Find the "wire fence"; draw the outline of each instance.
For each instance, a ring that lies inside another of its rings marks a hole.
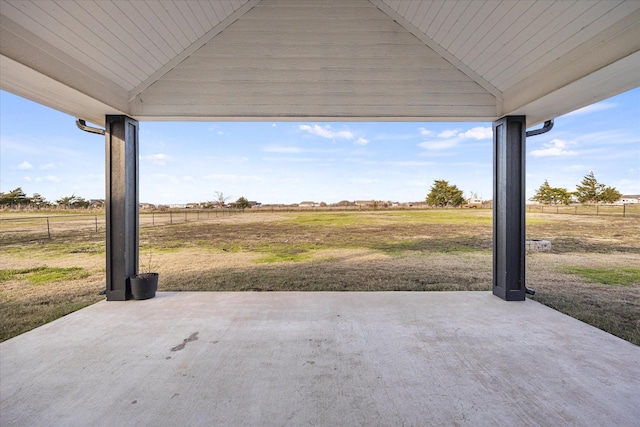
[[[0,217],[0,245],[74,237],[90,237],[103,238],[106,228],[105,213],[49,215],[45,216],[21,213],[14,216],[10,214]],[[163,226],[223,218],[243,212],[259,213],[274,212],[304,212],[375,211],[412,210],[417,208],[391,207],[325,206],[311,207],[276,206],[272,207],[258,207],[246,210],[228,209],[186,209],[171,211],[162,211],[140,212],[139,219],[141,228]],[[527,213],[555,214],[560,215],[591,215],[630,218],[640,218],[640,204],[615,206],[603,205],[550,206],[546,205],[527,205]],[[429,208],[429,210],[442,210],[442,208]],[[489,208],[477,208],[484,211]]]
[[[106,218],[104,213],[97,214],[77,214],[36,216],[27,214],[11,217],[0,218],[0,245],[4,245],[61,238],[78,237],[103,237],[106,230]],[[140,212],[139,219],[141,228],[182,224],[188,222],[203,221],[227,217],[242,212],[242,210],[231,209],[209,210],[196,210],[187,209],[179,211],[166,211]]]
[[[605,216],[611,216],[636,218],[640,217],[640,204],[625,204],[623,205],[564,205],[527,205],[527,213],[561,214],[578,215]]]

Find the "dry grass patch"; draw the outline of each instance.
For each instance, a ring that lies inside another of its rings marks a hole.
[[[33,269],[13,270],[0,270],[0,340],[5,340],[44,324],[103,299],[98,293],[104,286],[104,273],[91,273],[79,267],[64,268],[56,267],[38,267]]]
[[[247,263],[243,266],[210,268],[203,270],[186,270],[179,272],[177,266],[172,267],[172,272],[163,273],[160,286],[161,290],[172,291],[186,290],[192,291],[394,291],[459,290],[491,290],[491,257],[484,254],[468,254],[456,257],[441,254],[392,256],[365,250],[320,251],[314,259],[304,262],[284,262],[264,265]]]

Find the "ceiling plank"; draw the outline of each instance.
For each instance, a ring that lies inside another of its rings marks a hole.
[[[127,91],[117,84],[83,63],[52,46],[45,44],[34,35],[3,15],[0,18],[0,44],[2,57],[10,59],[52,79],[92,98],[100,100],[118,110],[123,111],[127,110],[126,97]],[[24,81],[30,74],[25,74],[23,79],[19,73],[11,74],[19,79],[18,86],[27,85]],[[8,75],[0,75],[3,90],[10,80]],[[37,97],[32,97],[28,98],[37,101]]]
[[[446,60],[485,89],[495,97],[497,101],[496,109],[497,116],[501,115],[502,92],[465,64],[460,61],[447,50],[433,40],[429,38],[396,12],[388,7],[382,0],[370,0],[379,8],[390,16],[406,29],[432,49],[439,54]]]
[[[172,59],[133,89],[129,93],[128,99],[130,103],[138,95],[181,62],[225,29],[257,4],[261,0],[248,0],[242,7],[238,9],[205,34],[182,51]]]
[[[516,111],[523,106],[534,102],[537,97],[546,96],[589,76],[591,70],[604,70],[623,59],[627,62],[640,51],[640,10],[639,10],[593,37],[505,91],[505,108],[509,111]],[[635,66],[637,71],[635,85],[640,87],[640,62],[636,62]],[[596,91],[595,87],[590,91]],[[574,94],[575,98],[580,95]]]

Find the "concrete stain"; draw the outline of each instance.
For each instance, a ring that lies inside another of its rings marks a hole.
[[[193,332],[189,337],[184,339],[182,343],[172,348],[171,349],[172,352],[179,351],[184,349],[187,343],[195,341],[197,341],[199,332]]]

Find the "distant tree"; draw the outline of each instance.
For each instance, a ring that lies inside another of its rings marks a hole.
[[[579,186],[577,184],[575,194],[581,203],[597,203],[601,202],[608,203],[612,203],[620,199],[621,195],[614,187],[608,187],[604,184],[598,182],[592,170],[591,172],[584,177]]]
[[[214,191],[214,198],[213,205],[219,208],[223,208],[226,206],[226,202],[232,197],[230,196],[225,196],[223,192],[218,191]]]
[[[76,197],[74,201],[73,199],[72,206],[74,208],[86,208],[90,207],[91,202],[81,197]]]
[[[51,206],[51,203],[47,201],[44,197],[37,193],[34,193],[32,197],[30,202],[31,206],[37,209],[40,209]]]
[[[566,188],[552,187],[550,186],[547,180],[542,184],[533,197],[533,199],[541,203],[546,204],[552,204],[556,205],[561,204],[567,205],[570,204],[571,198],[571,194]]]
[[[237,199],[235,203],[233,203],[234,208],[240,209],[251,208],[251,205],[248,200],[244,197],[241,197]]]
[[[610,203],[608,204],[614,203],[621,199],[622,195],[622,194],[613,187],[607,187],[602,191],[601,196],[601,202],[604,203]]]
[[[458,189],[456,185],[451,185],[445,180],[435,180],[426,199],[427,204],[434,206],[441,206],[439,207],[451,206],[456,207],[462,205],[465,201],[462,190]]]
[[[0,205],[8,207],[14,207],[28,205],[31,199],[25,194],[21,187],[19,187],[7,193],[0,193]]]
[[[87,200],[81,197],[75,196],[75,193],[70,196],[66,196],[56,200],[56,204],[60,207],[66,209],[71,209],[88,208],[91,203]]]

